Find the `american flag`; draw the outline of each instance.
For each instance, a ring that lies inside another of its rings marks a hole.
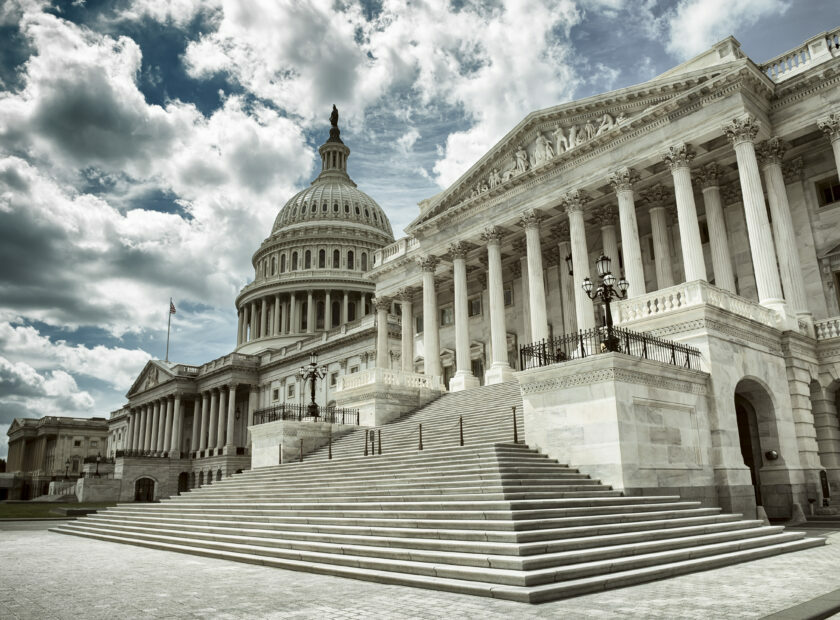
[[[170,314],[174,314],[176,313],[176,309],[172,300],[171,298],[170,301],[170,306],[169,310]]]

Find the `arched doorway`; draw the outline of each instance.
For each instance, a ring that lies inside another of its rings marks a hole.
[[[146,477],[136,479],[135,486],[134,502],[150,502],[154,501],[154,496],[155,482],[153,479]]]
[[[202,471],[200,472],[199,473],[198,484],[199,486],[203,486],[204,482],[204,472]]]
[[[219,468],[216,473],[216,479],[217,481],[221,481],[222,479],[222,472],[221,468]]]
[[[744,465],[749,469],[757,506],[764,506],[768,500],[772,504],[779,504],[778,497],[771,501],[767,494],[776,495],[784,492],[779,490],[777,480],[771,470],[779,468],[784,463],[779,453],[779,439],[775,407],[771,389],[758,379],[747,377],[740,380],[735,388],[734,401],[740,450]]]
[[[762,505],[759,470],[762,462],[760,437],[758,431],[757,415],[754,408],[745,397],[735,394],[735,401],[736,416],[741,453],[744,463],[749,469],[755,496],[756,505]]]
[[[179,473],[178,482],[178,494],[185,492],[189,490],[189,473],[185,472]]]

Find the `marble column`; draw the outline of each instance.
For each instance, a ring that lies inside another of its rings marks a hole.
[[[242,309],[243,315],[242,336],[241,340],[243,344],[249,342],[249,322],[250,324],[249,305],[244,305]]]
[[[723,131],[735,149],[751,253],[756,280],[759,303],[785,315],[785,304],[778,272],[770,224],[768,220],[761,180],[755,150],[754,141],[759,130],[759,124],[754,118],[749,116],[739,119],[734,119],[723,127]]]
[[[515,304],[521,309],[521,313],[517,313],[521,316],[523,327],[521,340],[526,343],[530,343],[534,341],[531,329],[531,321],[529,283],[527,275],[528,273],[528,264],[527,241],[525,237],[513,239],[512,248],[515,256],[519,256],[519,259],[511,263],[512,277],[514,281],[519,279],[520,287],[520,294]]]
[[[181,395],[176,392],[172,405],[173,415],[171,443],[168,448],[170,452],[170,458],[180,458],[181,452],[181,445],[183,421],[182,417],[183,415],[181,405]]]
[[[208,428],[208,438],[207,447],[211,454],[213,450],[216,446],[217,440],[219,405],[219,396],[220,390],[216,389],[211,389],[210,414]]]
[[[496,226],[485,230],[482,234],[482,239],[487,243],[488,261],[488,295],[491,331],[491,366],[485,373],[485,384],[490,385],[505,382],[512,379],[512,370],[508,362],[507,351],[507,337],[505,321],[504,295],[501,256],[501,241],[504,231]]]
[[[453,264],[455,337],[456,355],[456,373],[450,380],[449,388],[451,392],[459,391],[480,385],[478,379],[473,375],[471,370],[467,283],[466,264],[467,246],[461,242],[457,242],[449,246],[449,252],[452,258]]]
[[[218,450],[217,454],[221,454],[225,443],[225,437],[227,413],[227,398],[228,394],[225,387],[221,387],[219,390],[219,395],[218,414],[216,434],[216,441],[215,446]]]
[[[243,312],[240,308],[237,313],[238,315],[237,341],[237,346],[241,345],[242,341],[243,317]]]
[[[272,331],[272,335],[276,336],[280,336],[280,329],[281,307],[280,294],[275,295],[274,311]]]
[[[543,267],[542,262],[542,251],[540,239],[540,215],[534,210],[527,210],[521,216],[520,223],[525,229],[526,234],[529,296],[531,334],[532,341],[541,341],[549,338]]]
[[[356,314],[360,317],[366,316],[367,294],[362,292],[360,295],[360,305],[359,310]]]
[[[198,400],[195,399],[193,409],[193,416],[190,451],[194,453],[199,450],[199,436],[200,430],[201,412],[198,404]]]
[[[651,226],[657,289],[663,289],[674,285],[674,280],[671,259],[671,246],[668,228],[668,210],[665,205],[668,193],[662,185],[656,184],[643,193],[643,197],[648,207]]]
[[[821,118],[818,122],[818,126],[825,134],[829,139],[831,143],[835,160],[835,169],[840,175],[840,111],[830,113],[828,116]]]
[[[388,337],[388,327],[387,323],[391,300],[384,297],[376,297],[374,300],[374,305],[376,309],[376,325],[377,329],[376,346],[376,367],[382,369],[390,369],[390,359]]]
[[[199,451],[203,452],[207,449],[208,443],[208,438],[211,397],[207,390],[202,393],[202,401],[200,427],[199,440]]]
[[[435,288],[434,275],[435,269],[439,261],[437,257],[429,255],[419,261],[422,272],[423,294],[423,316],[424,332],[423,336],[424,346],[424,375],[442,377],[440,357],[438,307]]]
[[[236,454],[235,437],[236,399],[236,394],[237,388],[236,384],[231,384],[229,388],[226,433],[226,437],[224,447],[224,454]]]
[[[255,301],[251,303],[251,307],[250,314],[251,312],[250,331],[250,339],[251,341],[255,340],[259,337],[258,332],[257,307],[257,302]]]
[[[702,190],[709,236],[715,284],[719,288],[736,293],[735,281],[728,241],[729,237],[727,232],[720,190],[720,180],[721,172],[717,164],[712,162],[708,164],[698,171],[698,179]]]
[[[558,270],[563,322],[563,333],[568,334],[576,332],[575,302],[574,283],[567,264],[566,258],[571,255],[571,245],[569,239],[569,222],[562,222],[555,233],[558,255]]]
[[[164,425],[163,450],[168,452],[171,451],[173,424],[174,419],[173,416],[173,401],[168,398],[167,401],[166,415]]]
[[[136,424],[135,423],[135,417],[132,410],[130,409],[127,416],[128,424],[126,434],[127,441],[125,442],[126,446],[124,449],[133,449],[133,444],[134,432]]]
[[[315,329],[315,309],[313,299],[313,290],[309,289],[311,290],[307,290],[307,324],[306,333],[310,334],[314,333]]]
[[[295,291],[290,294],[289,311],[289,334],[296,334],[299,330],[298,310]]]
[[[414,373],[414,331],[413,308],[413,290],[410,288],[405,288],[398,291],[401,307],[401,367],[403,372]]]
[[[673,178],[682,251],[686,282],[698,280],[707,280],[705,262],[700,235],[699,226],[691,179],[690,164],[695,155],[688,145],[680,143],[671,147],[662,157],[670,168]]]
[[[143,449],[143,440],[145,432],[145,406],[137,408],[136,414],[137,418],[137,423],[135,431],[135,435],[133,449],[138,451]]]
[[[804,285],[804,279],[799,257],[798,246],[782,169],[782,158],[788,146],[778,138],[772,138],[760,144],[757,153],[766,184],[768,201],[771,215],[773,233],[785,300],[790,308],[798,317],[809,320],[810,316]]]
[[[329,290],[325,290],[324,325],[324,330],[330,330],[332,326],[332,313],[331,294]]]
[[[629,284],[626,295],[630,298],[646,294],[645,278],[637,223],[633,185],[639,179],[636,171],[625,167],[612,174],[610,178],[610,182],[617,196],[621,233],[624,274]],[[613,273],[617,275],[618,269],[618,263],[614,260]]]
[[[263,339],[266,335],[267,319],[267,300],[264,296],[261,300],[260,318],[259,327],[259,332],[258,337]]]
[[[153,452],[159,451],[159,445],[157,440],[160,421],[161,405],[160,401],[155,401],[154,406],[151,423],[151,429],[149,445],[149,449]]]
[[[349,297],[348,292],[344,290],[343,296],[341,322],[342,326],[348,322]]]
[[[595,319],[593,303],[582,288],[582,284],[585,278],[589,277],[590,270],[586,236],[583,212],[584,207],[589,198],[581,190],[573,190],[564,197],[563,205],[569,218],[571,250],[573,265],[573,276],[577,325],[580,330],[591,329],[595,327]]]

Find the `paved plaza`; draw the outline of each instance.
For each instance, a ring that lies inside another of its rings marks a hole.
[[[49,523],[0,522],[0,619],[22,618],[55,619],[102,618],[335,618],[473,618],[510,620],[516,618],[704,618],[760,618],[776,613],[775,618],[805,618],[832,601],[840,607],[840,530],[810,530],[829,539],[826,546],[758,561],[617,590],[539,605],[531,605],[302,573],[60,535],[45,530]]]

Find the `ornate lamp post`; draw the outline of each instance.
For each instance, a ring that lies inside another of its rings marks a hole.
[[[65,462],[65,474],[64,479],[67,480],[68,478],[68,473],[70,465],[70,462],[69,457]]]
[[[625,298],[629,283],[624,277],[620,278],[617,284],[618,290],[615,289],[616,278],[610,271],[611,258],[601,254],[596,263],[596,269],[601,282],[593,294],[593,283],[587,276],[581,286],[591,300],[599,298],[605,303],[607,337],[604,343],[608,351],[618,351],[618,339],[613,334],[613,322],[610,305],[614,298],[621,299]]]
[[[327,373],[327,368],[323,366],[318,367],[317,362],[317,353],[310,353],[310,363],[306,366],[302,366],[298,373],[305,383],[308,379],[311,383],[311,402],[308,406],[308,415],[317,418],[319,413],[319,408],[315,400],[316,383],[316,379],[323,379]]]
[[[101,453],[98,453],[96,459],[96,466],[95,477],[99,478],[100,476],[98,469],[99,469],[99,465],[101,461]]]

